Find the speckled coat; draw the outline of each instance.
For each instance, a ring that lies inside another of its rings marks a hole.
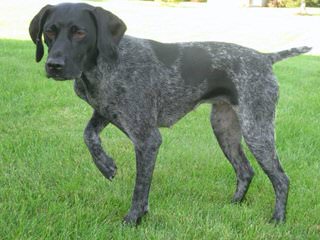
[[[141,39],[123,35],[126,29],[125,24],[117,17],[108,11],[85,4],[65,4],[55,6],[46,6],[35,17],[30,25],[30,34],[37,47],[37,62],[44,56],[41,37],[43,31],[49,51],[46,67],[47,75],[57,80],[75,79],[74,89],[78,96],[92,106],[94,113],[84,132],[84,139],[96,165],[103,175],[110,180],[115,176],[116,166],[113,160],[102,148],[99,133],[110,123],[122,130],[133,142],[136,154],[137,173],[131,208],[123,221],[136,224],[148,210],[148,196],[157,153],[161,143],[160,127],[170,127],[198,105],[204,102],[212,104],[211,122],[214,133],[226,157],[232,165],[237,176],[237,187],[232,202],[240,202],[244,198],[254,173],[241,147],[242,137],[271,181],[275,191],[276,199],[275,208],[272,220],[280,222],[285,220],[285,215],[289,181],[282,168],[277,156],[274,140],[274,124],[275,108],[278,97],[278,85],[272,70],[272,64],[277,61],[309,51],[308,47],[296,48],[277,53],[263,54],[251,49],[230,43],[208,42],[173,43],[167,44],[145,39]]]

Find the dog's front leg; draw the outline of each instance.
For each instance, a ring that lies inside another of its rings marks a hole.
[[[158,129],[152,129],[152,130],[144,132],[140,138],[133,141],[135,145],[136,161],[136,181],[133,195],[132,200],[132,205],[129,213],[125,216],[124,221],[125,223],[137,225],[140,221],[142,216],[148,212],[148,198],[153,172],[158,151],[162,141],[160,133]]]
[[[101,141],[99,135],[99,134],[106,126],[109,122],[109,120],[105,118],[95,111],[92,116],[92,117],[88,123],[86,128],[84,132],[84,140],[92,156],[94,162],[100,171],[107,179],[112,180],[116,173],[116,166],[112,158],[107,155],[103,149],[101,145]]]

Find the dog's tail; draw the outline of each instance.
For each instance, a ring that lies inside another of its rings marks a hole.
[[[270,60],[271,60],[272,64],[276,62],[280,61],[286,58],[297,56],[301,54],[309,52],[312,48],[311,47],[303,46],[304,47],[292,48],[288,50],[281,51],[279,52],[266,54]]]

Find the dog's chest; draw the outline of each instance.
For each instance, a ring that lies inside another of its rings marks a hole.
[[[112,91],[108,91],[108,87],[100,81],[97,79],[94,81],[90,80],[83,76],[82,78],[78,79],[75,80],[74,89],[76,93],[80,98],[84,100],[92,107],[101,114],[105,115],[106,112],[110,112],[110,107],[113,103],[114,104],[112,93]]]

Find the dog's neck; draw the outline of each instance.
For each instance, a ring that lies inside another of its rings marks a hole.
[[[90,82],[93,84],[98,81],[108,80],[111,76],[114,71],[116,71],[118,63],[117,61],[113,62],[107,62],[102,59],[103,58],[98,58],[97,63],[97,65],[93,66],[90,70],[82,72],[80,79],[85,82]]]

